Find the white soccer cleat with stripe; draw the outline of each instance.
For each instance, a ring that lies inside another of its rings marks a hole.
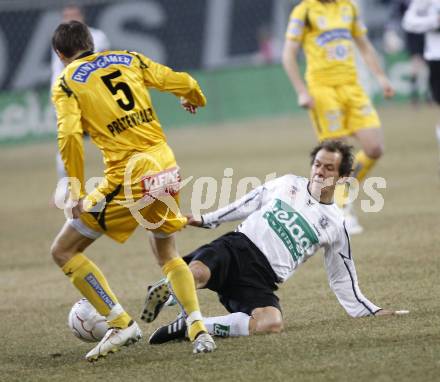
[[[131,325],[126,328],[122,329],[116,328],[110,328],[106,333],[103,339],[99,342],[97,346],[92,349],[85,357],[88,361],[92,362],[96,361],[100,358],[106,357],[108,354],[117,352],[124,346],[128,346],[133,344],[139,341],[142,337],[142,333],[139,327],[135,321]]]

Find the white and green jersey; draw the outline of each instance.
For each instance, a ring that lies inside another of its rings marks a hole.
[[[342,211],[334,204],[325,204],[313,199],[308,190],[308,179],[293,175],[287,175],[268,182],[252,191],[237,201],[225,207],[202,216],[203,226],[207,228],[213,228],[224,222],[245,219],[236,229],[246,235],[260,250],[267,258],[271,266],[281,282],[285,281],[295,272],[297,268],[321,248],[325,251],[324,258],[330,286],[349,315],[356,317],[374,314],[380,309],[363,296],[358,286],[357,276],[350,248],[350,242],[345,226]]]
[[[436,61],[440,60],[440,20],[439,16],[440,12],[440,0],[420,0],[411,2],[402,20],[402,26],[406,31],[414,33],[425,34],[424,51],[424,58],[428,61]]]

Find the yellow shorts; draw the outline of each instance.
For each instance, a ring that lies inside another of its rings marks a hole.
[[[352,135],[358,130],[370,128],[380,128],[380,121],[376,111],[366,93],[359,84],[351,84],[335,87],[314,85],[309,87],[309,91],[315,102],[315,106],[309,112],[319,140],[335,139]]]
[[[85,198],[86,212],[81,215],[79,223],[87,237],[95,238],[103,233],[121,243],[127,240],[137,227],[139,225],[159,236],[167,236],[179,230],[185,226],[187,219],[181,213],[179,207],[179,196],[180,174],[172,151],[168,144],[164,143],[153,147],[147,152],[137,154],[131,158],[125,166],[125,172],[116,176],[106,176],[102,182]],[[88,229],[92,231],[91,235],[87,235]],[[83,232],[74,225],[83,235]]]

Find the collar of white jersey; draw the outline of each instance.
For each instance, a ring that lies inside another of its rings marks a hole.
[[[322,202],[314,197],[311,193],[309,189],[310,181],[310,179],[307,183],[307,187],[306,188],[309,195],[309,196],[319,203],[323,205],[328,205],[330,206],[334,204],[334,202],[328,203]]]

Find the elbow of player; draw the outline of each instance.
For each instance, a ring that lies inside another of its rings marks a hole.
[[[198,106],[203,107],[205,107],[207,103],[207,100],[203,93],[200,90],[200,101]]]
[[[60,130],[58,133],[58,141],[65,141],[63,142],[70,141],[74,141],[72,140],[78,141],[82,139],[82,133],[73,131],[66,131]]]
[[[76,131],[64,129],[63,130],[62,128],[58,130],[58,138],[68,138],[77,136],[81,136],[81,133]]]
[[[298,49],[287,45],[283,48],[281,60],[282,60],[282,64],[284,67],[286,69],[290,67],[295,64],[297,59]]]
[[[196,98],[197,100],[196,106],[202,107],[206,106],[207,102],[207,100],[201,89],[201,88],[196,80],[192,80],[194,81],[191,81],[189,94],[195,94],[196,96],[190,98]]]
[[[282,63],[283,67],[286,71],[291,67],[293,59],[290,54],[287,53],[289,52],[283,51],[282,58]]]

